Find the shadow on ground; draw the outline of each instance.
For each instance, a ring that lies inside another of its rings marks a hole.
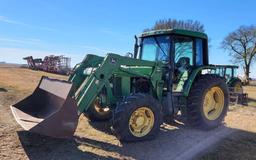
[[[72,139],[60,139],[43,136],[36,134],[31,133],[24,131],[19,131],[18,134],[19,138],[24,149],[29,159],[34,160],[38,160],[59,159],[109,159],[112,157],[105,157],[89,152],[84,152],[78,149],[79,144],[76,140],[76,138]],[[98,143],[95,141],[84,138],[79,138],[79,141],[81,141],[88,144],[89,145],[94,145]]]
[[[112,122],[110,119],[109,121],[95,122],[88,120],[89,125],[93,127],[95,129],[110,135],[114,134],[113,133],[111,129],[111,126]]]
[[[0,88],[0,92],[7,92],[8,90],[4,88]]]
[[[210,136],[215,137],[222,134],[223,131],[230,133],[229,137],[235,133],[241,133],[249,135],[254,139],[251,147],[254,147],[254,154],[256,151],[256,134],[229,128],[222,126],[210,131],[201,131],[184,126],[185,125],[177,124],[173,126],[167,125],[161,127],[161,131],[156,139],[149,141],[129,143],[123,143],[120,145],[113,144],[108,142],[104,142],[94,138],[90,138],[75,136],[71,139],[59,139],[47,137],[19,130],[18,135],[22,145],[29,159],[33,160],[56,159],[118,159],[117,157],[121,158],[144,159],[184,159],[185,152],[194,152],[194,150],[202,141],[201,148],[199,147],[200,152],[209,150],[206,149],[205,144],[212,143],[211,140],[207,140]],[[104,122],[99,123],[91,123],[93,127],[98,128],[108,134],[110,134],[109,126]],[[243,144],[246,145],[242,140],[238,140],[238,142],[234,142],[234,146],[226,149],[232,150],[234,147],[244,147]],[[216,158],[226,157],[224,152],[216,155],[210,153],[210,156]],[[115,153],[116,156],[104,154],[104,157],[97,152],[97,149],[107,153]],[[95,149],[88,151],[82,151],[79,146],[91,147]],[[239,148],[234,148],[235,152],[238,152]],[[189,153],[189,157],[191,158],[194,156]],[[240,145],[235,145],[236,143],[240,143]],[[236,156],[229,155],[234,158]],[[207,156],[202,158],[204,159],[208,157]],[[212,140],[217,142],[215,139]]]
[[[164,125],[161,128],[160,134],[156,139],[149,141],[138,142],[130,143],[122,143],[121,145],[117,145],[95,139],[91,139],[86,137],[74,136],[73,139],[61,139],[53,138],[32,133],[25,131],[18,131],[17,133],[23,148],[27,155],[29,159],[34,160],[59,159],[119,159],[115,156],[102,156],[92,152],[83,151],[79,149],[79,146],[84,146],[102,150],[105,152],[114,152],[121,156],[118,157],[128,158],[143,159],[148,157],[148,153],[154,151],[156,147],[161,148],[163,144],[173,143],[175,140],[175,135],[181,132],[187,128],[186,126],[176,123],[171,123],[176,127],[169,128]],[[101,131],[112,136],[112,132],[110,128],[111,124],[111,121],[101,122],[93,122],[89,121],[89,123],[93,128]],[[153,156],[149,159],[154,159],[158,157]],[[170,137],[173,140],[169,141]]]
[[[241,159],[239,160],[246,159],[256,159],[256,133],[240,130],[233,129],[236,131],[230,135],[223,140],[217,145],[211,148],[206,152],[200,156],[199,156],[194,159],[205,160],[209,160],[216,159],[214,160],[223,159],[228,160]]]
[[[95,122],[93,121],[88,120],[89,125],[95,129],[110,135],[114,134],[113,133],[111,129],[112,120],[106,121]],[[184,117],[180,116],[175,117],[176,120],[175,121],[171,120],[171,121],[166,119],[165,122],[169,124],[167,125],[171,125],[175,127],[176,128],[182,129],[186,128],[190,128],[187,126],[185,126],[185,121]],[[163,126],[162,129],[163,130],[165,130]]]
[[[248,100],[248,105],[255,107],[256,107],[256,100],[252,98],[249,97]]]
[[[115,152],[119,155],[124,158],[144,159],[148,159],[150,152],[158,151],[157,147],[162,151],[164,151],[160,149],[163,145],[167,145],[176,141],[175,137],[179,132],[183,132],[184,128],[186,130],[185,126],[179,124],[175,124],[180,128],[175,128],[169,129],[164,126],[162,127],[159,135],[156,139],[147,141],[128,143],[122,143],[121,145],[117,145],[84,137],[74,136],[73,139],[61,139],[53,138],[32,133],[25,131],[18,131],[17,133],[23,148],[27,155],[29,159],[34,160],[59,159],[119,159],[111,156],[102,156],[95,153],[80,150],[79,147],[81,145],[98,149],[102,150],[106,152]],[[110,122],[105,123],[103,122],[90,122],[93,128],[98,129],[103,132],[107,134],[112,134],[110,127]],[[157,154],[150,156],[150,159],[157,159]],[[172,141],[169,141],[171,137]],[[179,143],[178,141],[174,143]]]

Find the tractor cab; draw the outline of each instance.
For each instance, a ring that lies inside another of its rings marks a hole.
[[[144,60],[155,61],[159,61],[163,62],[166,69],[166,75],[165,79],[169,79],[173,82],[169,82],[170,86],[174,92],[182,92],[184,84],[188,78],[191,70],[195,68],[201,66],[208,65],[208,52],[207,35],[203,33],[185,30],[175,29],[169,29],[165,30],[152,31],[143,33],[140,37],[140,41],[135,50],[135,58]]]

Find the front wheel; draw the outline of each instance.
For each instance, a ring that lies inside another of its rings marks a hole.
[[[98,96],[93,103],[88,109],[88,111],[83,114],[91,121],[103,121],[111,119],[112,115],[112,113],[111,109],[107,106],[103,107],[102,105],[101,107],[100,99]]]
[[[162,122],[161,106],[157,100],[151,96],[146,94],[135,94],[125,98],[116,108],[113,115],[113,125],[112,127],[114,132],[119,139],[123,141],[135,141],[146,140],[154,138],[158,133],[159,131],[160,125]]]
[[[221,124],[223,120],[226,115],[228,109],[229,99],[228,87],[227,86],[224,79],[216,75],[203,75],[199,77],[198,77],[196,81],[194,83],[192,87],[188,98],[187,113],[188,119],[188,123],[189,123],[193,126],[204,129],[209,129],[214,128]]]

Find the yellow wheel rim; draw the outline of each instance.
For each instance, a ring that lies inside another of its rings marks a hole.
[[[238,83],[234,85],[234,92],[237,93],[242,93],[242,86]]]
[[[224,94],[221,88],[217,87],[212,87],[210,90],[209,89],[205,95],[203,105],[203,110],[205,117],[209,120],[215,120],[220,117],[221,114],[223,110],[224,106]]]
[[[154,115],[151,109],[147,107],[141,107],[137,109],[131,114],[129,121],[129,129],[132,134],[136,137],[142,137],[146,135],[152,130],[154,123]]]

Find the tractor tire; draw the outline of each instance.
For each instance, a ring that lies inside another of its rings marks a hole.
[[[189,94],[188,100],[187,103],[187,120],[190,125],[197,128],[202,129],[206,129],[206,130],[214,128],[220,125],[226,115],[228,109],[229,101],[229,93],[227,85],[222,77],[215,75],[205,74],[207,75],[202,75],[197,78],[193,85]]]
[[[108,107],[101,107],[97,101],[96,99],[93,104],[89,107],[88,111],[83,114],[91,121],[94,122],[99,121],[103,121],[110,120],[112,117],[112,112],[110,108]]]
[[[237,80],[234,81],[234,82],[229,85],[229,86],[235,88],[232,90],[236,93],[243,93],[242,81],[241,83],[241,81],[237,79]]]
[[[113,122],[112,129],[117,138],[123,141],[129,142],[133,141],[137,141],[154,139],[159,132],[162,121],[161,104],[154,98],[151,95],[139,93],[136,93],[125,98],[122,102],[118,104],[114,112],[113,117]]]

